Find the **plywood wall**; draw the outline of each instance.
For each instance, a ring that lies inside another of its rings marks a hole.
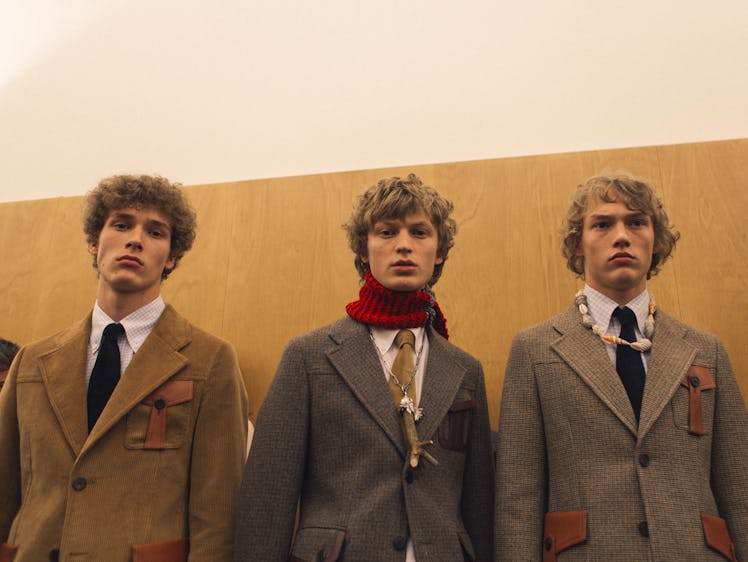
[[[357,194],[381,177],[415,172],[455,202],[459,233],[435,292],[447,318],[453,342],[480,358],[485,368],[494,428],[497,422],[504,365],[513,333],[565,309],[580,283],[566,268],[560,253],[559,225],[575,185],[599,171],[624,169],[653,180],[682,236],[673,259],[649,285],[660,307],[678,318],[719,335],[730,353],[744,396],[748,396],[748,356],[745,343],[748,326],[748,240],[742,227],[748,211],[748,139],[731,141],[602,151],[395,168],[191,187],[186,189],[198,212],[199,230],[195,246],[164,285],[164,297],[195,323],[231,341],[237,350],[249,393],[252,416],[256,414],[287,339],[341,317],[346,303],[357,298],[358,280],[342,228]],[[0,334],[23,344],[59,330],[84,315],[94,303],[96,279],[80,226],[82,197],[0,204],[0,237],[4,249],[0,279]]]

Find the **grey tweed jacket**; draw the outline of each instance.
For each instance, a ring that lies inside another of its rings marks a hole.
[[[406,447],[399,418],[366,326],[347,317],[288,343],[273,382],[260,409],[241,491],[235,555],[239,562],[328,561],[343,560],[347,562],[405,561],[406,538],[413,538],[417,562],[489,561],[492,556],[493,520],[493,464],[484,380],[480,363],[429,329],[429,351],[420,404],[426,413],[417,425],[420,438],[435,441],[427,449],[439,462],[437,467],[422,461],[415,470],[406,464]],[[298,529],[292,541],[297,503],[300,503]]]
[[[748,560],[748,415],[724,348],[716,337],[694,329],[658,311],[656,323],[641,412],[638,425],[623,386],[599,338],[581,325],[579,312],[573,306],[564,313],[515,336],[506,370],[500,419],[496,498],[495,560],[543,560],[551,560],[552,550],[560,562],[588,560],[665,561],[725,560],[731,551],[721,554],[707,542],[726,542],[718,533],[728,529],[738,560]],[[544,518],[551,511],[551,518],[568,516],[579,523],[578,537],[544,532]],[[574,512],[584,512],[584,519],[575,519]]]

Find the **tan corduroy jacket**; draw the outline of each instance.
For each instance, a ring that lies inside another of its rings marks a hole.
[[[232,560],[236,500],[245,456],[247,420],[246,396],[234,351],[227,343],[195,327],[167,306],[156,326],[131,361],[92,432],[88,434],[86,400],[86,356],[91,324],[90,316],[70,328],[21,350],[0,397],[0,542],[6,541],[0,553],[0,561],[37,562],[55,559],[80,562],[183,561],[219,562]]]
[[[572,306],[565,313],[516,335],[506,369],[499,432],[496,511],[495,560],[622,561],[715,561],[736,558],[748,561],[748,415],[725,351],[716,337],[692,328],[658,311],[639,424],[636,420],[628,397],[601,340],[581,324],[580,313]]]

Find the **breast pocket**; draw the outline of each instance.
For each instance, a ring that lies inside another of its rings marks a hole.
[[[457,400],[453,403],[439,427],[438,434],[439,443],[442,448],[459,452],[465,452],[467,447],[467,443],[470,425],[470,418],[476,406],[476,400],[470,396],[468,397],[460,397],[459,394]]]
[[[193,380],[171,380],[162,385],[153,392],[141,402],[128,414],[127,419],[125,438],[125,446],[130,449],[162,450],[179,448],[184,444],[192,418],[193,410]]]
[[[701,366],[692,366],[682,380],[672,400],[672,407],[675,425],[679,428],[687,431],[693,435],[700,436],[710,434],[712,430],[716,384],[713,376],[709,369]]]

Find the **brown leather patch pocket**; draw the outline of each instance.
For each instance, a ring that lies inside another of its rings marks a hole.
[[[132,545],[132,558],[133,562],[187,562],[189,550],[189,542],[187,538],[182,539],[162,541],[137,545]]]
[[[346,533],[341,529],[316,527],[305,527],[298,530],[291,553],[288,558],[288,562],[335,562],[341,560]]]
[[[17,546],[11,545],[3,542],[0,546],[0,562],[12,562],[15,556],[17,550]]]
[[[721,554],[729,561],[737,562],[737,558],[734,545],[730,537],[726,521],[722,518],[702,513],[700,514],[706,542],[708,546]]]
[[[547,512],[545,518],[543,544],[543,562],[555,562],[557,554],[570,547],[586,540],[587,536],[587,510],[582,511],[564,512]]]
[[[467,445],[467,440],[471,410],[476,407],[476,402],[473,398],[453,403],[438,429],[438,437],[439,443],[442,448],[459,452],[465,452]]]
[[[141,448],[148,450],[173,449],[180,447],[185,439],[192,414],[192,402],[194,394],[194,384],[192,380],[170,380],[159,387],[128,413],[125,440],[126,447],[133,449]]]
[[[715,380],[708,368],[697,366],[692,366],[688,371],[680,384],[689,390],[689,418],[688,429],[690,434],[701,436],[705,435],[703,405],[703,391],[716,388]]]

